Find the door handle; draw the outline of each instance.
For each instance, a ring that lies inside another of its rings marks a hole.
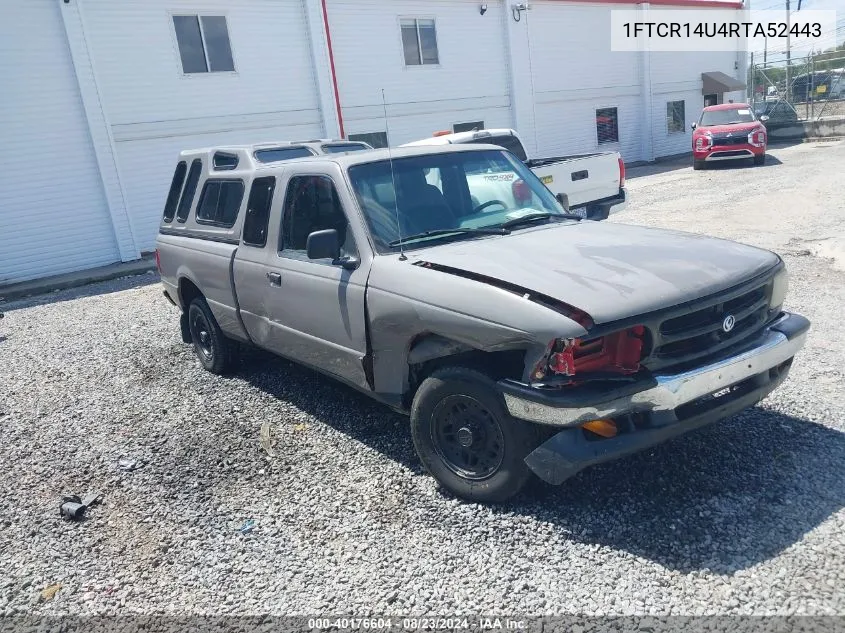
[[[269,281],[271,286],[281,286],[281,276],[279,273],[271,272],[267,272],[266,275]]]

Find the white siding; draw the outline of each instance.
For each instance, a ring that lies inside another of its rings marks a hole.
[[[161,212],[178,150],[223,143],[320,137],[324,134],[309,39],[309,31],[302,2],[295,0],[209,0],[199,3],[152,0],[129,3],[110,0],[82,0],[86,31],[95,61],[97,77],[117,148],[119,166],[126,190],[135,237],[141,250],[152,249]],[[172,22],[171,13],[226,15],[235,69],[234,73],[183,74]]]
[[[0,143],[8,159],[0,172],[0,284],[15,282],[108,264],[120,259],[65,34],[57,2],[50,0],[28,0],[5,12],[5,18],[0,23],[0,84],[3,88],[0,100]]]
[[[694,82],[676,82],[653,87],[652,128],[654,148],[654,157],[659,158],[691,151],[691,131],[690,124],[698,119],[703,105],[703,98],[699,80],[698,85]],[[685,116],[684,129],[679,132],[668,133],[667,104],[672,101],[684,101],[684,112]]]
[[[639,57],[637,53],[611,52],[608,26],[613,5],[551,2],[533,2],[531,11],[523,12],[522,19],[527,21],[531,51],[531,70],[534,88],[537,129],[537,155],[545,156],[601,150],[617,150],[626,161],[639,160],[641,151],[641,106]],[[616,106],[619,119],[619,143],[599,145],[596,132],[595,109]]]
[[[699,119],[704,103],[701,74],[705,72],[719,71],[734,77],[740,77],[741,71],[737,71],[734,66],[738,59],[736,52],[712,51],[705,54],[698,52],[651,52],[652,116],[652,130],[654,146],[654,156],[658,158],[691,151],[691,133],[690,124]],[[685,127],[683,132],[671,133],[667,131],[666,111],[667,103],[675,100],[685,100]],[[743,92],[723,94],[724,102],[732,99],[737,102],[743,101],[745,97]]]
[[[508,87],[509,74],[503,22],[505,17],[502,2],[488,1],[486,15],[479,15],[479,2],[469,0],[328,0],[328,14],[346,134],[386,131],[381,96],[384,87],[388,109],[391,146],[430,136],[435,130],[450,129],[454,123],[483,120],[486,127],[509,127],[513,125]],[[400,35],[400,17],[435,18],[439,64],[430,66],[405,66]]]

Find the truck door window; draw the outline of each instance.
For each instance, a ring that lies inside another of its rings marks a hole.
[[[184,223],[186,220],[190,211],[202,169],[202,161],[196,158],[192,163],[190,168],[185,186],[178,207],[176,217],[177,221]]]
[[[339,240],[341,244],[341,255],[357,255],[351,233],[348,229],[348,222],[342,208],[337,191],[331,179],[325,176],[295,176],[289,181],[285,197],[280,246],[280,254],[301,258],[305,257],[307,237],[311,232],[328,229],[335,229],[338,233]]]
[[[271,205],[276,181],[275,177],[261,177],[254,180],[250,191],[245,218],[244,217],[243,240],[244,244],[259,247],[265,247]]]
[[[164,222],[170,222],[173,220],[179,198],[184,182],[187,170],[187,165],[185,161],[180,161],[175,170],[166,202],[163,215]]]

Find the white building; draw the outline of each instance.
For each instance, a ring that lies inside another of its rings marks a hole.
[[[615,148],[631,163],[690,150],[690,123],[698,116],[708,90],[710,100],[744,99],[743,84],[745,53],[611,53],[608,30],[610,9],[625,5],[625,0],[597,2],[538,0],[525,12],[498,0],[121,0],[9,0],[0,27],[0,142],[8,159],[0,174],[0,285],[132,259],[153,249],[159,218],[179,150],[215,144],[348,136],[376,143],[387,142],[381,90],[386,94],[391,146],[425,137],[437,130],[478,126],[516,128],[525,139],[530,156],[548,156]],[[651,4],[738,7],[738,2],[711,0],[660,0]]]

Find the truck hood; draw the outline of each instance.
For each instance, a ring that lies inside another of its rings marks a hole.
[[[422,261],[450,269],[455,274],[465,272],[498,280],[549,296],[585,311],[599,324],[670,307],[724,290],[757,276],[774,267],[780,261],[772,252],[730,241],[689,233],[612,223],[584,221],[576,224],[545,225],[521,230],[506,236],[457,242],[427,248],[407,253],[411,262]]]

